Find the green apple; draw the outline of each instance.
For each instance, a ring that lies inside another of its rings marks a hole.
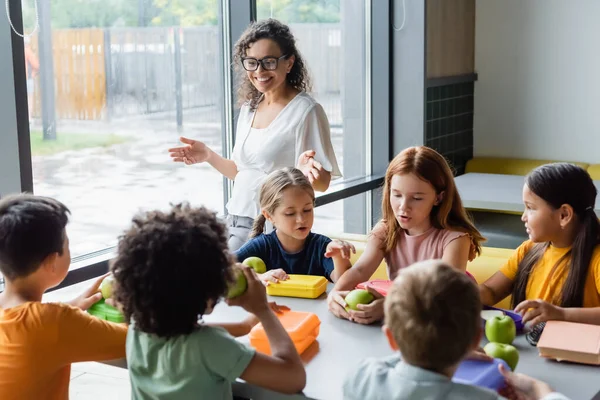
[[[485,326],[485,332],[487,339],[491,342],[511,344],[515,338],[516,334],[516,327],[513,319],[507,315],[495,316],[487,319]]]
[[[501,359],[505,361],[511,369],[513,372],[518,364],[519,358],[519,353],[517,349],[513,346],[509,344],[491,342],[484,346],[485,353],[491,357]]]
[[[242,295],[247,289],[247,280],[242,270],[237,268],[234,270],[235,280],[233,283],[229,285],[228,291],[226,297],[230,299]]]
[[[261,274],[266,273],[267,269],[266,265],[263,260],[258,257],[253,256],[245,259],[242,263],[243,264],[248,266],[254,269],[257,274]]]
[[[346,310],[358,310],[357,305],[360,304],[369,304],[374,300],[374,296],[369,291],[360,289],[356,289],[349,292],[345,297],[345,301],[347,305]]]
[[[102,295],[104,299],[108,299],[112,297],[113,293],[113,287],[114,279],[113,275],[110,275],[104,279],[101,284],[100,289]]]

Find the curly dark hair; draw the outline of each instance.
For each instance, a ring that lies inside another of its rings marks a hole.
[[[299,91],[311,92],[312,88],[310,76],[304,60],[296,46],[296,40],[288,26],[275,19],[268,19],[251,23],[238,40],[234,49],[234,70],[236,71],[238,82],[238,100],[241,105],[248,102],[251,109],[256,109],[260,98],[262,94],[256,89],[249,79],[242,65],[242,58],[246,56],[246,52],[252,44],[261,39],[270,39],[277,43],[283,55],[289,57],[294,56],[295,60],[291,70],[287,75],[286,80],[290,86]]]
[[[133,320],[138,330],[166,338],[190,333],[197,327],[197,323],[211,301],[215,304],[223,296],[232,277],[233,258],[228,249],[227,229],[214,213],[203,207],[193,208],[185,203],[173,206],[170,212],[154,211],[139,214],[133,218],[132,225],[119,239],[118,254],[111,267],[115,279],[114,298],[123,308],[123,312],[127,321]]]

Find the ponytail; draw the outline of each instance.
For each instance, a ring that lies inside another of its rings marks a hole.
[[[561,303],[561,307],[583,307],[583,302],[585,281],[588,275],[589,267],[595,248],[598,243],[598,236],[600,232],[600,224],[596,215],[592,207],[588,207],[583,213],[581,217],[581,228],[574,240],[572,248],[571,264],[569,270],[567,278],[563,287]]]
[[[250,235],[249,234],[249,239],[255,238],[256,237],[263,233],[265,228],[266,219],[263,214],[260,214],[259,216],[255,218]]]

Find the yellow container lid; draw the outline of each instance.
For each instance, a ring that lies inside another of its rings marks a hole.
[[[272,296],[294,297],[305,298],[317,298],[327,290],[327,279],[321,276],[306,275],[288,274],[289,279],[275,283],[270,282],[266,289],[268,294]]]

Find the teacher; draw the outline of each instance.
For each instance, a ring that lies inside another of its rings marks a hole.
[[[186,138],[180,138],[185,146],[169,149],[170,155],[174,161],[189,165],[206,161],[227,178],[235,181],[230,201],[227,205],[230,250],[235,251],[246,242],[254,220],[261,212],[258,201],[260,188],[267,175],[276,170],[294,165],[304,173],[317,191],[326,191],[332,178],[341,176],[331,141],[329,123],[322,106],[307,93],[312,89],[305,62],[296,47],[295,39],[288,26],[274,19],[268,19],[251,24],[236,43],[234,51],[234,63],[238,79],[238,97],[241,107],[237,125],[235,143],[231,160],[216,153],[202,142]]]

